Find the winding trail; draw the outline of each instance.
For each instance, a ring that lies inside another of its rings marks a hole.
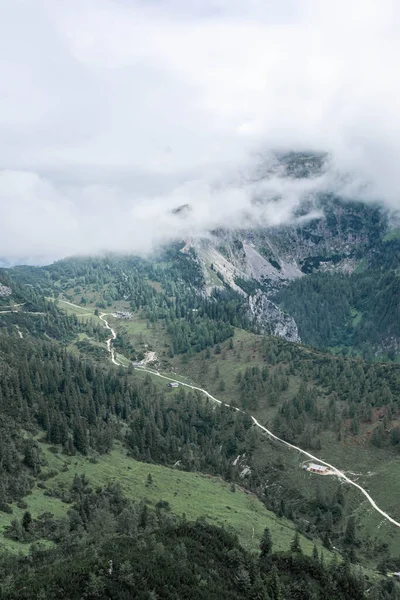
[[[362,492],[362,493],[367,499],[373,508],[391,523],[400,528],[400,523],[391,517],[379,507],[368,493],[363,487],[352,480],[341,471],[334,466],[318,457],[315,456],[298,447],[283,440],[274,434],[269,430],[263,426],[252,416],[251,417],[255,425],[256,425],[268,434],[272,438],[281,443],[293,449],[318,462],[323,464],[328,467],[334,472],[336,476],[342,479]]]
[[[18,307],[23,306],[27,303],[25,301],[24,303],[9,305],[3,305],[2,308],[8,308],[13,309]],[[3,312],[10,312],[8,311],[0,311]]]
[[[282,444],[300,453],[317,462],[329,467],[336,476],[356,488],[365,496],[372,507],[388,521],[400,529],[400,522],[398,522],[380,508],[373,499],[363,487],[352,480],[333,465],[291,443],[285,441],[277,436],[271,431],[259,423],[255,416],[249,415],[256,426],[266,433],[269,437]],[[245,412],[238,408],[229,404],[225,403],[211,395],[208,391],[204,389],[161,374],[157,371],[143,367],[134,367],[139,370],[150,373],[161,378],[171,382],[175,382],[181,385],[200,392],[204,394],[214,402],[226,406],[244,414]],[[128,368],[125,366],[115,360],[115,351],[112,346],[112,342],[117,338],[116,331],[112,329],[104,318],[108,313],[102,313],[99,317],[105,324],[106,328],[111,331],[111,336],[107,341],[107,348],[110,354],[112,362],[116,365]]]
[[[111,358],[111,361],[116,365],[125,367],[125,365],[121,365],[123,364],[117,362],[115,358],[115,350],[112,345],[112,343],[116,338],[117,336],[115,330],[111,328],[107,321],[104,317],[108,315],[108,313],[101,313],[99,316],[100,320],[102,320],[105,325],[106,328],[110,330],[111,334],[110,338],[107,339],[107,349],[110,354]]]
[[[61,302],[69,305],[79,309],[82,310],[84,309],[84,307],[70,302],[68,301],[59,299],[59,302]]]

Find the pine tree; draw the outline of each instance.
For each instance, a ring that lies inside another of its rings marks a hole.
[[[273,565],[270,572],[268,579],[268,592],[271,600],[282,600],[282,587],[279,578],[278,571],[275,565]]]
[[[319,555],[318,550],[316,545],[314,544],[312,555],[313,558],[315,562],[319,562]]]
[[[268,555],[271,554],[272,550],[272,541],[269,528],[267,526],[264,530],[260,543],[260,557],[263,558]]]
[[[345,531],[344,538],[345,543],[349,545],[354,545],[356,542],[356,528],[355,517],[351,515],[348,519]]]
[[[74,426],[73,435],[74,441],[74,445],[78,452],[80,452],[83,454],[87,454],[88,450],[88,442],[86,429],[82,419],[77,419],[77,420]]]
[[[27,440],[24,450],[24,457],[23,461],[25,465],[32,469],[34,475],[37,475],[40,471],[40,460],[39,451],[37,445],[31,440]]]
[[[25,531],[29,531],[32,521],[32,517],[30,512],[29,511],[25,511],[23,516],[22,519],[22,526]]]
[[[300,544],[300,538],[299,533],[297,530],[296,532],[290,546],[290,549],[292,553],[302,553],[302,550]]]
[[[330,539],[329,534],[328,532],[325,532],[325,534],[323,538],[323,544],[326,549],[331,550],[332,550],[332,543]]]

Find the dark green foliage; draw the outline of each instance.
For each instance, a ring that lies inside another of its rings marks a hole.
[[[311,221],[296,232],[301,240],[309,240],[309,245],[304,249],[305,257],[300,268],[309,275],[293,282],[276,294],[276,301],[295,318],[303,342],[321,348],[339,347],[343,352],[355,350],[370,360],[377,354],[389,358],[396,350],[400,339],[398,298],[399,292],[400,240],[389,236],[383,237],[388,229],[387,213],[377,205],[367,205],[360,202],[345,202],[330,195],[322,196],[316,202],[323,211],[326,219]],[[346,271],[357,263],[363,262],[350,276],[336,271],[329,273],[321,272],[323,268],[334,269],[338,261],[347,260]]]
[[[225,323],[221,321],[215,321],[205,316],[192,317],[185,320],[181,319],[177,321],[173,321],[168,327],[168,332],[172,338],[173,350],[175,354],[186,353],[192,349],[196,352],[200,352],[205,348],[219,343],[232,336],[234,332],[233,328],[229,323]]]
[[[344,535],[344,542],[348,545],[355,545],[356,543],[356,529],[355,516],[350,516],[347,522],[346,529]]]
[[[270,531],[268,528],[265,528],[263,535],[260,542],[260,557],[263,558],[271,554],[272,550],[272,541]]]
[[[83,362],[53,341],[22,339],[0,335],[0,364],[2,368],[0,383],[0,477],[0,507],[7,511],[7,502],[24,497],[42,468],[39,445],[23,436],[21,427],[33,433],[43,430],[48,443],[63,446],[63,451],[70,455],[76,452],[84,454],[94,451],[102,453],[109,452],[116,437],[124,441],[134,458],[169,465],[179,461],[182,469],[202,470],[231,478],[233,471],[231,463],[233,455],[246,451],[251,424],[245,415],[224,407],[216,407],[196,393],[179,390],[178,394],[168,398],[148,379],[134,381],[128,374],[97,367],[88,361]]]
[[[34,540],[38,533],[57,544],[52,550],[34,545],[28,557],[3,554],[0,558],[0,573],[1,593],[4,600],[29,600],[36,598],[51,600],[79,600],[83,598],[117,600],[162,598],[173,600],[177,598],[190,598],[194,600],[219,600],[223,598],[249,600],[323,600],[328,597],[338,600],[364,600],[365,581],[361,574],[353,572],[349,564],[340,565],[336,562],[326,566],[316,556],[310,557],[303,556],[296,546],[291,552],[272,554],[270,541],[268,554],[259,560],[241,547],[236,537],[220,528],[209,525],[203,520],[193,523],[171,516],[161,501],[155,511],[150,510],[145,502],[133,503],[125,499],[117,483],[94,491],[86,477],[75,477],[71,490],[74,503],[67,519],[58,521],[47,513],[34,520],[24,515],[22,525],[15,521],[10,529],[11,537],[22,536],[22,541]],[[375,599],[385,599],[385,585],[376,584],[374,588]],[[390,596],[394,600],[398,597],[395,592]]]
[[[65,343],[71,341],[78,332],[82,331],[82,327],[75,316],[67,316],[59,310],[55,303],[47,300],[36,290],[32,287],[21,285],[9,277],[9,273],[0,268],[0,284],[6,283],[11,287],[13,292],[11,297],[0,298],[0,309],[5,300],[9,303],[11,298],[13,303],[21,305],[20,310],[2,314],[0,321],[0,334],[12,337],[18,337],[16,326],[22,331],[32,336],[46,339],[50,338]],[[91,327],[98,333],[101,328]]]
[[[351,322],[351,307],[354,306],[351,290],[351,280],[349,276],[322,273],[302,278],[290,284],[283,290],[277,294],[276,299],[295,320],[298,326],[301,339],[306,343],[320,348],[343,344],[348,346],[351,342],[350,338],[353,333],[349,326]]]
[[[131,372],[94,366],[91,360],[80,361],[64,350],[69,325],[76,333],[81,326],[74,318],[70,322],[55,309],[54,319],[43,316],[44,328],[32,331],[32,338],[19,339],[14,329],[4,327],[0,337],[0,360],[4,375],[0,382],[0,427],[4,433],[0,440],[0,508],[7,510],[7,502],[24,496],[43,467],[38,446],[21,435],[21,425],[29,435],[39,434],[61,452],[89,454],[109,452],[115,439],[125,444],[131,455],[140,460],[168,465],[178,462],[180,468],[217,474],[232,482],[239,481],[240,466],[232,465],[236,456],[245,454],[251,473],[240,484],[261,496],[267,505],[279,514],[295,519],[299,529],[312,537],[319,536],[328,548],[338,540],[342,548],[344,523],[349,511],[337,493],[332,498],[318,492],[315,499],[303,499],[296,490],[285,490],[283,497],[275,491],[285,481],[279,464],[261,465],[253,459],[261,437],[247,416],[204,400],[202,395],[181,389],[170,395],[160,392],[149,377],[143,380]],[[236,380],[245,409],[276,407],[273,429],[284,439],[295,440],[304,447],[320,449],[322,430],[326,429],[358,435],[364,423],[372,419],[373,408],[385,405],[383,420],[372,437],[372,442],[381,445],[398,443],[396,432],[388,434],[388,423],[398,415],[400,369],[394,365],[370,364],[357,360],[330,357],[303,347],[292,346],[282,340],[266,337],[260,341],[264,366],[250,366],[238,373]],[[82,285],[102,293],[104,305],[128,295],[133,309],[146,316],[150,328],[157,320],[164,324],[172,342],[171,351],[190,355],[203,349],[205,357],[214,362],[216,385],[222,394],[230,382],[219,373],[219,360],[232,354],[222,342],[231,336],[235,325],[246,325],[242,300],[228,291],[216,292],[210,299],[200,295],[191,282],[201,285],[201,275],[186,256],[176,249],[153,264],[140,260],[114,258],[66,261],[41,271],[38,286],[52,294]],[[114,520],[120,521],[120,512],[107,513],[102,502],[96,505],[99,524],[88,517],[88,497],[79,502],[87,484],[75,483],[75,505],[71,513],[70,530],[76,532],[83,530],[101,543],[103,534],[114,530]],[[258,578],[242,564],[235,571],[235,590],[251,597],[291,597],[284,578],[272,571]],[[45,537],[57,542],[67,538],[50,518],[41,516],[26,527],[15,519],[8,533],[13,539],[28,542]],[[133,530],[132,536],[154,525],[154,514],[144,504],[138,517],[131,517],[130,508],[121,504],[125,529]],[[104,594],[104,579],[96,569],[87,574],[91,595]],[[313,584],[302,582],[293,598],[312,597]],[[354,560],[354,547],[357,543],[347,543],[349,560]],[[54,324],[54,341],[49,340],[49,322]],[[148,284],[148,279],[161,285],[162,292]],[[274,483],[263,493],[262,488],[268,479]],[[296,378],[295,393],[289,385],[292,376]],[[168,511],[159,503],[157,513]],[[117,343],[125,344],[122,335]]]
[[[84,259],[77,258],[59,261],[47,267],[40,268],[26,267],[12,269],[11,274],[16,281],[33,284],[38,292],[56,296],[61,292],[68,294],[71,288],[80,293],[84,289],[86,294],[101,295],[101,299],[97,303],[98,307],[104,309],[116,300],[129,299],[132,311],[140,310],[150,324],[160,320],[164,323],[172,341],[172,349],[175,354],[197,352],[221,342],[233,335],[233,326],[243,326],[248,324],[241,296],[227,289],[214,291],[209,299],[198,293],[204,282],[201,268],[191,257],[180,252],[180,245],[173,245],[164,251],[160,257],[152,261],[131,257],[115,257]],[[119,336],[115,344],[124,353],[135,355],[134,350],[123,336]],[[94,351],[87,342],[81,341],[78,345],[83,352]],[[148,282],[158,282],[163,291],[157,291]],[[81,297],[80,303],[85,302],[87,298]],[[74,317],[75,327],[79,325]]]
[[[88,482],[79,477],[72,486],[75,503],[66,522],[56,521],[48,515],[28,524],[59,544],[54,550],[35,549],[27,559],[2,555],[0,577],[6,584],[2,586],[2,598],[32,599],[40,591],[42,598],[65,600],[88,598],[137,598],[141,599],[189,597],[199,599],[228,597],[234,599],[253,597],[256,590],[266,598],[266,584],[261,581],[256,561],[240,547],[237,538],[221,529],[207,525],[205,522],[193,523],[178,520],[167,513],[161,501],[155,513],[148,509],[146,503],[132,504],[122,496],[118,485],[93,492]]]
[[[301,553],[300,538],[299,533],[296,531],[295,535],[291,543],[291,547],[290,548],[292,553]]]
[[[239,370],[236,381],[240,389],[241,393],[243,407],[250,409],[254,409],[261,405],[275,405],[281,393],[287,389],[288,383],[288,379],[284,373],[269,375],[267,365],[261,369],[257,366],[252,367],[247,367],[243,375]]]
[[[177,460],[181,461],[181,467],[191,470],[204,471],[231,477],[234,472],[229,462],[246,449],[250,435],[251,422],[247,416],[223,406],[216,409],[210,401],[203,402],[201,396],[179,390],[174,403],[171,398],[165,400],[159,397],[150,383],[139,395],[130,410],[132,416],[128,418],[129,430],[126,435],[126,442],[133,456],[140,460],[149,460],[163,464],[174,464]],[[149,402],[153,394],[154,402]]]
[[[319,348],[341,347],[358,349],[364,357],[371,360],[376,353],[391,357],[391,350],[396,348],[400,339],[400,311],[398,299],[400,295],[400,278],[396,271],[367,270],[351,276],[336,274],[319,273],[296,281],[277,294],[276,299],[296,320],[302,340],[306,343]]]

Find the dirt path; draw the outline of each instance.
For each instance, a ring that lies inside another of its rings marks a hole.
[[[3,308],[8,308],[13,309],[18,307],[23,306],[27,303],[25,302],[23,303],[11,305],[5,305],[1,307]],[[11,312],[9,311],[0,311],[3,312]]]
[[[111,358],[111,360],[115,365],[120,366],[125,366],[117,362],[115,358],[115,350],[112,345],[112,343],[116,338],[117,336],[115,330],[111,328],[107,321],[104,317],[109,315],[107,314],[109,313],[103,313],[99,315],[99,317],[103,322],[104,323],[106,328],[110,330],[111,334],[111,337],[107,339],[107,349],[110,354]]]
[[[275,434],[259,423],[255,416],[249,415],[256,426],[266,433],[269,437],[282,444],[308,457],[309,458],[330,468],[334,475],[356,488],[365,496],[372,507],[388,521],[400,529],[400,523],[398,522],[380,508],[373,499],[363,487],[352,480],[341,471],[331,464],[293,444],[289,443],[275,435]],[[171,382],[175,382],[181,385],[200,392],[205,395],[213,401],[219,404],[232,408],[237,411],[245,413],[241,409],[225,403],[211,395],[207,390],[172,378],[161,374],[157,371],[142,366],[137,368],[142,371],[147,372]],[[115,351],[112,347],[112,341],[116,339],[116,333],[108,324],[104,317],[106,313],[100,315],[100,319],[104,322],[106,327],[111,331],[111,336],[107,341],[107,348],[110,354],[112,362],[116,365],[126,367],[115,360]]]
[[[76,308],[79,308],[80,310],[84,310],[85,307],[77,305],[68,301],[63,300],[59,300],[59,302],[61,302],[67,304]]]
[[[34,315],[45,315],[49,313],[43,312],[36,312],[22,311],[12,310],[8,310],[6,311],[0,311],[0,314],[4,314],[9,313],[20,314],[27,315],[25,314]]]
[[[400,528],[400,523],[398,522],[380,508],[373,499],[363,487],[352,480],[341,471],[331,464],[308,452],[295,445],[285,441],[277,436],[272,432],[258,422],[254,416],[250,415],[251,418],[254,424],[267,434],[271,438],[319,463],[329,467],[334,474],[359,490],[367,499],[373,508],[387,520],[396,526]],[[244,412],[238,408],[222,402],[203,389],[163,375],[150,369],[140,367],[139,369],[153,374],[166,380],[179,383],[179,384],[194,390],[200,391],[212,400],[220,404],[233,408],[237,411]]]

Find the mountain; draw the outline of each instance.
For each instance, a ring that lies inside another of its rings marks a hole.
[[[360,573],[348,563],[338,562],[316,536],[300,534],[288,519],[268,511],[257,497],[257,484],[243,475],[244,471],[258,476],[252,457],[256,446],[266,444],[244,412],[212,405],[197,393],[158,387],[150,374],[131,368],[114,368],[108,359],[106,334],[89,296],[101,306],[103,295],[116,311],[119,302],[110,298],[113,293],[137,307],[138,316],[144,309],[150,322],[156,323],[151,313],[170,298],[171,288],[164,297],[161,283],[147,279],[139,289],[129,284],[140,281],[138,273],[155,266],[107,260],[68,261],[45,269],[17,269],[0,275],[11,309],[1,313],[0,342],[0,428],[0,520],[1,530],[0,579],[2,598],[141,598],[186,596],[201,599],[206,597],[259,598],[324,598],[333,584],[340,600],[362,599],[369,572]],[[211,314],[216,302],[208,299],[201,315],[196,316],[187,335],[199,337],[195,320],[200,319],[217,353],[222,327],[235,312],[229,296],[220,299],[220,314]],[[177,325],[193,310],[187,288],[186,296],[177,293],[169,319]],[[46,299],[42,289],[70,291],[71,277],[75,278],[75,292],[81,295],[80,306],[68,301]],[[388,584],[378,577],[371,584],[378,598],[384,598]],[[171,343],[180,344],[179,328],[166,328]],[[138,320],[136,333],[145,334],[147,321]],[[184,270],[173,263],[167,269],[184,277]],[[253,465],[246,471],[237,453]],[[176,294],[182,283],[168,279]],[[93,348],[104,348],[104,354],[89,352]],[[134,288],[138,294],[124,299]],[[229,328],[223,335],[232,337]],[[218,526],[208,523],[217,519]]]
[[[42,329],[35,329],[25,320],[37,318],[20,312],[5,316],[18,326],[25,343],[42,335],[45,343],[51,337],[75,356],[102,369],[109,361],[104,324],[99,318],[101,311],[116,335],[113,344],[122,382],[131,362],[140,368],[131,372],[141,401],[138,409],[145,412],[136,422],[128,443],[129,451],[136,460],[154,461],[171,467],[177,463],[184,469],[208,472],[239,482],[258,496],[272,510],[293,520],[301,531],[318,537],[347,553],[357,554],[369,563],[368,548],[373,546],[376,560],[383,561],[386,553],[395,558],[400,550],[400,540],[389,524],[371,535],[372,526],[379,525],[379,515],[360,503],[355,490],[349,488],[341,502],[337,500],[338,487],[334,480],[326,481],[323,502],[318,481],[309,481],[301,472],[302,458],[256,433],[248,419],[241,422],[217,411],[198,412],[202,397],[185,396],[182,388],[175,391],[185,402],[175,404],[175,396],[165,395],[167,383],[157,378],[157,370],[175,379],[175,372],[197,387],[201,386],[214,396],[251,414],[286,441],[297,445],[348,472],[359,472],[363,485],[373,490],[373,498],[395,518],[400,518],[395,500],[397,487],[392,480],[398,457],[398,405],[399,365],[334,356],[260,332],[246,308],[246,298],[227,286],[204,293],[203,272],[195,254],[183,252],[180,244],[151,259],[112,256],[101,258],[65,260],[43,268],[17,268],[8,272],[10,286],[52,298],[54,310],[71,315],[68,337],[61,325],[52,333],[43,317]],[[87,385],[82,381],[73,395],[80,416],[61,426],[64,440],[71,440],[68,452],[76,452],[75,441],[79,444],[79,433],[74,433],[76,424],[87,418],[91,423],[87,435],[97,453],[110,432],[94,414],[103,415],[109,401],[102,394],[92,415],[81,396]],[[133,418],[124,398],[120,398],[120,387],[113,377],[99,387],[114,390],[112,404],[106,412],[105,423],[109,423],[108,410],[120,421]],[[360,541],[357,547],[348,547],[343,539],[347,519],[356,515]],[[183,419],[172,443],[169,410],[175,413],[173,422]],[[16,350],[22,346],[15,325],[9,329]],[[155,366],[155,372],[144,374],[139,365]],[[52,418],[40,418],[51,430]],[[67,370],[80,372],[75,364]],[[150,425],[157,414],[156,424]],[[388,496],[388,487],[394,492]]]
[[[42,267],[19,266],[0,270],[0,506],[0,591],[5,598],[80,598],[169,597],[324,598],[335,589],[334,599],[397,598],[398,590],[391,573],[400,569],[400,547],[397,475],[400,432],[400,373],[398,364],[399,232],[383,208],[326,196],[312,196],[299,211],[299,220],[289,226],[211,232],[207,239],[187,239],[145,259],[132,256],[75,257]],[[317,177],[325,159],[280,157],[280,169],[294,179]],[[323,477],[308,468],[310,460],[333,465]],[[175,214],[183,219],[191,206],[181,206]]]
[[[293,224],[270,227],[259,226],[240,230],[220,230],[211,232],[207,239],[187,240],[182,250],[199,263],[203,273],[205,294],[210,294],[213,289],[228,287],[242,296],[249,315],[260,331],[277,334],[289,341],[303,341],[308,344],[337,352],[348,352],[371,359],[376,356],[392,359],[398,355],[400,346],[399,294],[400,240],[397,215],[391,214],[379,203],[364,203],[324,192],[309,193],[293,213]],[[323,174],[326,156],[291,153],[280,157],[275,166],[257,175],[267,180],[278,172],[280,177],[294,180],[305,186],[306,182]],[[254,202],[258,204],[271,203],[275,199],[258,197]]]

